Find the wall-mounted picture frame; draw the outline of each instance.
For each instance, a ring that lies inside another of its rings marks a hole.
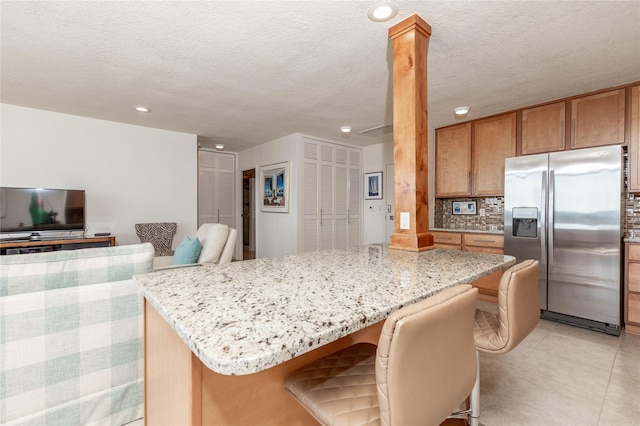
[[[289,213],[289,162],[284,162],[264,166],[261,166],[261,204],[261,211],[266,212]]]
[[[383,199],[383,187],[382,172],[374,172],[372,173],[364,173],[364,189],[365,199],[369,200],[376,199]]]
[[[452,215],[477,215],[477,201],[452,201]]]

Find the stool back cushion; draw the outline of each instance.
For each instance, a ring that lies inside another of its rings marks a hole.
[[[498,302],[499,312],[499,326],[496,334],[488,344],[488,348],[493,348],[492,353],[499,354],[508,352],[516,346],[537,326],[540,316],[540,309],[538,283],[539,265],[538,260],[526,260],[506,270],[499,284]]]
[[[539,290],[538,286],[539,264],[538,260],[526,260],[507,270],[503,276],[499,285],[498,304],[500,308],[501,324],[501,335],[505,332],[505,328],[509,328],[509,334],[508,350],[517,345],[537,326],[540,316]]]
[[[477,361],[473,337],[473,324],[478,290],[467,284],[449,288],[422,301],[402,308],[391,314],[385,322],[379,341],[376,359],[376,380],[378,385],[381,425],[439,424],[446,419],[471,392],[475,382]]]

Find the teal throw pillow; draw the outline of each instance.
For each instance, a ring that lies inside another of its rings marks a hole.
[[[174,254],[173,261],[173,265],[191,264],[196,263],[202,248],[201,244],[197,236],[192,241],[187,235],[184,239],[176,249]]]

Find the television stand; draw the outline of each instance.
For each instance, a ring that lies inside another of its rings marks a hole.
[[[104,247],[116,246],[116,240],[114,236],[102,237],[88,237],[66,238],[38,239],[34,240],[32,235],[25,239],[12,241],[0,242],[0,255],[25,254],[63,250],[71,250],[87,248]]]

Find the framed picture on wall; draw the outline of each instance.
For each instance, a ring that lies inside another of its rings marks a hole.
[[[454,201],[452,204],[452,215],[477,215],[477,203],[474,199],[474,201]]]
[[[289,213],[289,163],[287,162],[261,166],[261,177],[260,181],[261,185],[261,211],[266,212],[270,212]]]
[[[364,178],[364,189],[365,199],[383,199],[383,193],[382,172],[375,172],[373,173],[365,173]]]

